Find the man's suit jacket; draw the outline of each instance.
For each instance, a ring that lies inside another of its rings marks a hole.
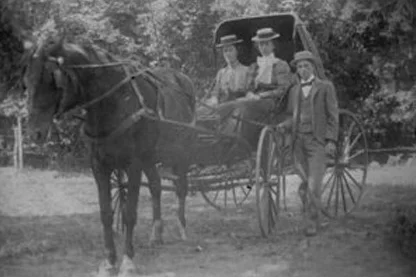
[[[315,77],[315,80],[310,91],[312,99],[312,122],[313,134],[320,142],[324,143],[328,141],[332,141],[336,142],[338,137],[339,117],[338,103],[335,89],[332,83]],[[295,141],[300,115],[300,101],[303,93],[299,82],[293,86],[289,92],[286,113],[288,119],[282,123],[282,126],[287,127],[292,127],[292,140]]]

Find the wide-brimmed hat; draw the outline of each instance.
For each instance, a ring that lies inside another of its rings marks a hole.
[[[311,62],[316,66],[316,61],[317,61],[315,56],[309,51],[305,51],[307,50],[303,51],[302,51],[295,53],[294,58],[291,62],[291,64],[294,68],[298,62],[302,60],[307,60]]]
[[[252,38],[252,41],[257,42],[263,41],[267,41],[280,37],[280,34],[275,32],[272,28],[262,28],[258,30],[257,30],[256,34],[257,35]]]
[[[215,46],[218,47],[222,47],[237,44],[243,42],[243,40],[242,39],[238,39],[236,35],[235,34],[231,34],[229,35],[223,36],[220,38],[220,42]]]

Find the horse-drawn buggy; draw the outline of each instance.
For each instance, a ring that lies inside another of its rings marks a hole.
[[[289,137],[276,128],[279,120],[275,115],[284,109],[285,99],[279,99],[271,113],[265,115],[261,121],[254,121],[249,118],[233,118],[241,124],[255,125],[250,130],[256,139],[254,145],[245,135],[238,132],[231,133],[221,128],[222,121],[233,120],[228,113],[224,118],[221,114],[221,106],[210,108],[213,112],[208,115],[197,114],[196,125],[183,131],[187,133],[197,133],[193,142],[189,147],[193,160],[188,175],[190,190],[199,191],[208,204],[218,209],[226,208],[230,201],[237,206],[241,205],[247,198],[252,189],[255,189],[259,223],[262,235],[267,236],[273,231],[282,207],[286,208],[286,188],[288,175],[294,174],[290,149]],[[347,110],[341,109],[339,115],[340,128],[335,155],[329,158],[322,194],[322,212],[329,217],[337,217],[350,213],[358,204],[364,191],[368,161],[368,152],[365,131],[356,116]],[[319,78],[326,79],[324,68],[318,52],[305,26],[295,15],[290,13],[232,19],[222,22],[215,31],[213,45],[220,44],[220,38],[232,34],[242,39],[241,63],[248,65],[255,63],[258,51],[252,41],[258,29],[270,27],[280,34],[276,56],[290,63],[297,51],[308,50],[317,57],[316,72]],[[122,175],[118,172],[112,177],[116,189],[114,205],[120,207],[120,194],[125,194],[126,185]],[[174,187],[164,186],[165,190],[174,190]],[[196,105],[206,106],[202,102]]]
[[[264,112],[262,120],[235,116],[235,113],[225,113],[229,108],[241,107],[241,103],[256,102],[259,98],[248,100],[238,99],[209,108],[211,112],[203,115],[198,113],[197,103],[191,82],[182,74],[165,70],[150,70],[132,67],[128,62],[119,61],[90,47],[81,47],[60,41],[52,46],[39,45],[32,51],[29,65],[25,75],[25,82],[29,92],[30,120],[36,139],[42,139],[53,116],[67,111],[75,107],[86,110],[84,133],[91,145],[93,173],[98,185],[101,215],[110,265],[115,265],[115,251],[112,232],[113,216],[121,215],[122,225],[126,227],[126,254],[130,259],[133,255],[131,240],[136,217],[137,200],[143,171],[146,175],[152,196],[154,219],[151,239],[161,240],[160,199],[161,188],[176,191],[179,199],[178,217],[185,239],[185,221],[184,214],[185,198],[189,190],[200,191],[207,202],[218,209],[225,208],[230,201],[239,206],[247,199],[250,191],[254,189],[260,229],[263,236],[269,236],[276,227],[281,208],[286,206],[286,189],[288,176],[294,174],[289,135],[277,127],[286,104],[287,93],[283,93],[277,100],[271,98],[273,108]],[[368,152],[365,134],[362,126],[353,113],[339,109],[339,129],[335,152],[329,157],[322,190],[322,212],[329,217],[337,217],[351,212],[359,203],[365,187],[368,159]],[[297,51],[308,50],[316,57],[315,74],[322,79],[326,79],[325,72],[317,50],[305,26],[294,13],[230,19],[219,24],[214,35],[214,44],[219,44],[222,37],[233,34],[239,38],[242,50],[241,64],[249,65],[256,62],[258,51],[252,40],[259,29],[270,28],[280,35],[277,39],[279,46],[275,50],[275,56],[289,64]],[[163,167],[173,169],[173,174],[168,175],[175,186],[162,185],[157,169],[158,163]],[[234,127],[244,125],[252,127],[241,133],[241,128],[227,129],[231,121]]]

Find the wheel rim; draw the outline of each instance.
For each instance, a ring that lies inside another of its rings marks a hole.
[[[340,122],[338,143],[336,151],[335,157],[330,158],[326,175],[324,179],[322,190],[322,210],[325,215],[332,218],[341,217],[351,213],[357,208],[365,191],[368,165],[368,147],[364,129],[356,117],[348,111],[340,111]]]
[[[256,174],[255,178],[256,182],[256,197],[257,213],[260,229],[262,236],[266,237],[272,234],[276,227],[280,211],[280,199],[282,195],[280,191],[283,184],[286,184],[286,178],[283,173],[284,163],[284,157],[282,149],[272,129],[265,127],[260,134],[256,158]]]

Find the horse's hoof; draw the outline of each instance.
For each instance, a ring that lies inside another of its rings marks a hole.
[[[157,220],[153,223],[152,230],[149,241],[149,246],[151,247],[163,244],[162,234],[163,232],[163,224],[161,220]]]
[[[138,270],[134,263],[133,263],[132,259],[125,255],[120,266],[119,272],[117,276],[118,277],[131,277],[138,276]]]
[[[97,271],[96,277],[111,277],[116,276],[117,272],[117,270],[115,266],[110,264],[108,260],[105,260],[99,265],[98,272]]]

